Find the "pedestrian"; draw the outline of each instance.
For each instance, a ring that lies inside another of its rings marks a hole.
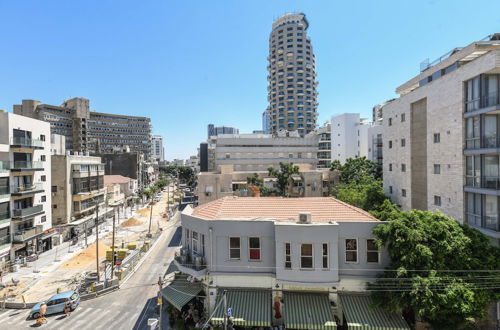
[[[66,300],[64,309],[64,313],[66,317],[70,316],[71,312],[71,308],[70,301],[68,300]]]

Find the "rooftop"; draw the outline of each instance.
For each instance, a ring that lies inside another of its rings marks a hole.
[[[131,181],[133,179],[120,175],[104,175],[104,185],[124,183],[127,183]]]
[[[282,198],[280,197],[237,197],[229,196],[202,205],[195,208],[191,216],[193,216],[208,220],[236,219],[247,220],[251,220],[272,219],[278,221],[290,221],[297,222],[300,212],[310,212],[312,216],[312,223],[326,223],[331,221],[342,222],[367,222],[380,221],[368,213],[360,209],[331,197]]]

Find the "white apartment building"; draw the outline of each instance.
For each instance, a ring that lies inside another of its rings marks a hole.
[[[324,125],[317,129],[318,139],[319,139],[318,144],[318,148],[317,157],[318,161],[317,168],[330,168],[331,162],[331,123],[327,121]]]
[[[0,112],[0,267],[3,262],[11,260],[20,255],[28,255],[38,252],[42,252],[52,247],[52,236],[56,233],[50,231],[52,226],[51,199],[51,185],[50,124],[45,122],[6,112]]]
[[[404,209],[438,210],[462,223],[467,223],[491,237],[494,244],[498,244],[500,237],[499,219],[500,173],[500,131],[499,127],[500,93],[500,34],[496,34],[462,48],[456,48],[430,65],[425,65],[419,74],[395,89],[400,97],[385,106],[383,116],[384,189],[386,194]]]
[[[163,141],[163,137],[159,135],[153,135],[151,139],[151,159],[157,162],[163,162],[165,159],[165,155]]]

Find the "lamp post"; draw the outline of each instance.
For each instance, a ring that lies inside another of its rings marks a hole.
[[[98,199],[96,196],[95,203],[96,223],[96,262],[97,278],[97,282],[100,282],[99,260],[99,219],[98,210],[99,206],[98,203]]]

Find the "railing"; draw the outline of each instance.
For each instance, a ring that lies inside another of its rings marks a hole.
[[[25,184],[23,184],[11,187],[11,193],[19,193],[28,192],[32,191],[43,190],[43,183],[39,182],[41,183]],[[1,187],[0,189],[0,196],[1,194]]]
[[[36,205],[34,206],[33,206],[21,209],[17,209],[13,210],[13,216],[16,217],[23,217],[38,213],[44,210],[42,205]]]
[[[8,212],[0,212],[0,224],[4,223],[9,221],[10,217],[10,212],[6,211]]]
[[[499,190],[500,188],[500,177],[496,176],[466,176],[466,186],[483,188]]]
[[[472,226],[476,227],[483,228],[495,231],[500,231],[500,226],[498,220],[498,216],[491,216],[485,215],[483,218],[480,214],[476,214],[468,212],[467,215],[467,223]]]
[[[0,161],[0,172],[8,172],[10,168],[10,162],[6,161]]]
[[[493,106],[500,105],[500,95],[498,92],[494,91],[495,92],[492,92],[477,98],[465,101],[465,111],[468,112],[474,111],[483,108],[485,108]]]
[[[23,137],[13,137],[11,141],[12,141],[11,145],[15,145],[31,147],[39,147],[43,148],[44,144],[44,141],[38,139],[34,139]]]
[[[193,270],[198,271],[206,269],[207,267],[204,261],[204,258],[196,256],[196,255],[192,258],[189,251],[185,253],[187,254],[181,255],[176,255],[174,259],[176,260],[178,264],[184,267],[186,267]],[[196,258],[201,258],[199,262],[197,263],[195,262]]]
[[[11,243],[10,235],[7,236],[1,237],[0,238],[0,247],[2,247],[3,246]]]
[[[15,242],[23,242],[34,236],[42,233],[44,228],[40,227],[32,227],[34,228],[30,228],[14,233],[13,240]]]
[[[10,191],[8,186],[0,186],[0,196],[5,195],[11,194],[10,193]]]
[[[11,161],[10,168],[13,169],[31,169],[44,168],[43,163],[44,162],[36,161],[13,161],[12,163]]]

